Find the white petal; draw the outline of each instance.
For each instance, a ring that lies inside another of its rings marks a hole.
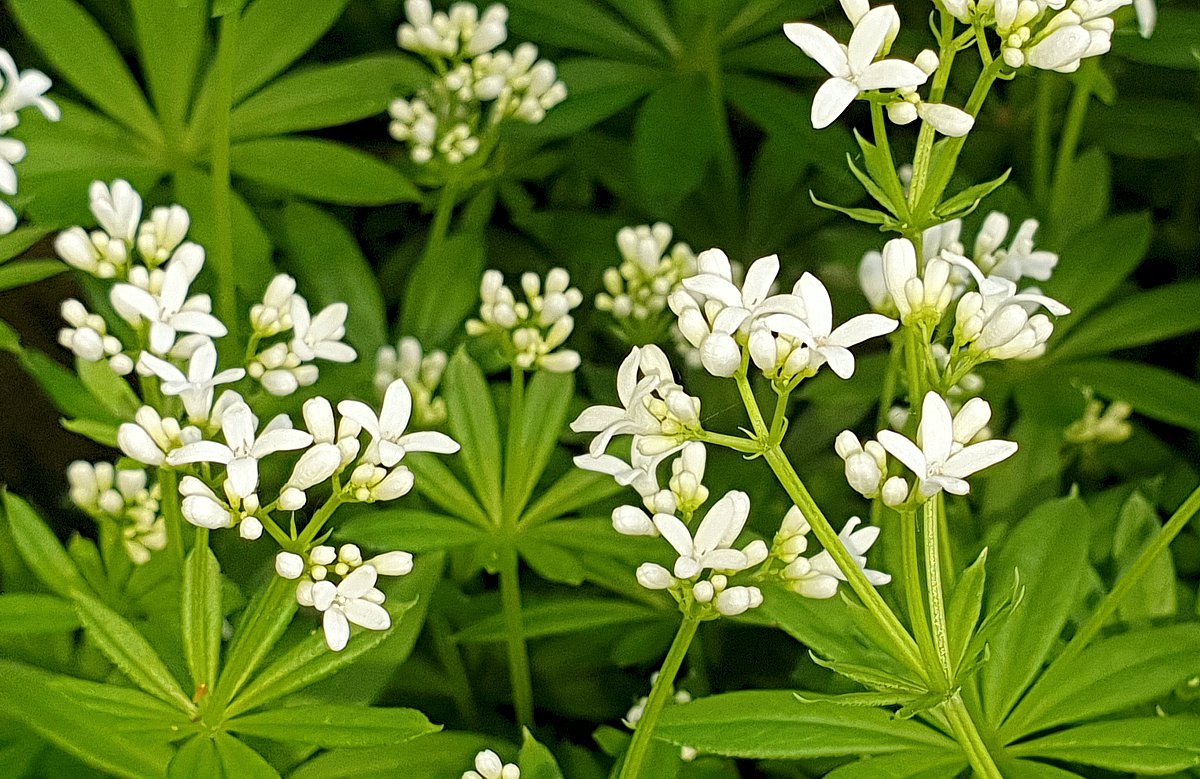
[[[851,82],[841,78],[831,78],[823,83],[814,97],[811,113],[811,121],[814,129],[822,129],[828,126],[841,115],[857,96],[860,92],[859,87]]]
[[[432,452],[442,454],[452,454],[459,451],[460,445],[450,437],[440,432],[428,431],[420,431],[403,436],[397,443],[407,451]]]
[[[901,60],[890,59],[876,62],[868,66],[861,74],[858,79],[858,86],[864,91],[868,91],[880,89],[892,89],[914,87],[924,84],[928,77],[922,70],[912,63]]]
[[[391,623],[389,613],[381,606],[364,599],[354,599],[347,602],[343,608],[346,617],[350,622],[370,630],[382,631],[388,629]]]
[[[1013,455],[1019,447],[1015,442],[999,440],[988,440],[966,447],[948,459],[945,464],[946,474],[961,478],[965,477],[1004,460]]]
[[[839,326],[830,334],[829,342],[839,346],[850,347],[872,338],[888,334],[894,331],[899,326],[897,321],[879,314],[864,314],[855,317]]]
[[[953,428],[952,419],[948,406],[943,398],[935,392],[928,391],[923,401],[921,419],[918,431],[918,440],[927,462],[943,463],[949,456],[953,442]]]
[[[847,77],[850,73],[847,55],[841,44],[823,29],[807,23],[790,23],[784,25],[784,34],[834,77]]]
[[[379,428],[383,437],[394,439],[400,437],[404,432],[410,420],[412,408],[412,399],[410,390],[402,379],[397,379],[388,386],[379,417]]]
[[[924,479],[927,469],[926,458],[919,447],[907,438],[893,431],[883,430],[878,433],[877,440],[888,452],[898,459],[920,478]]]
[[[828,336],[832,328],[832,311],[830,298],[824,284],[811,273],[805,272],[797,283],[797,291],[804,303],[806,314],[806,322],[815,336]]]
[[[267,429],[254,443],[251,449],[251,454],[256,458],[262,458],[269,454],[281,451],[290,451],[305,448],[314,442],[311,434],[305,431],[290,429]]]
[[[349,636],[349,623],[345,615],[339,609],[329,608],[324,612],[323,627],[327,644],[332,651],[338,652],[344,649],[347,644]]]
[[[374,411],[363,402],[354,400],[343,400],[338,403],[338,411],[344,416],[355,422],[376,439],[380,436],[380,425],[379,420]]]
[[[851,72],[862,73],[880,53],[883,48],[894,20],[897,15],[893,6],[881,6],[867,12],[856,24],[847,47],[847,56]]]
[[[378,573],[372,565],[364,565],[349,573],[337,586],[338,594],[348,599],[360,598],[373,588],[377,580]]]
[[[253,494],[257,488],[259,475],[257,460],[251,457],[240,457],[232,460],[226,465],[228,482],[232,493],[239,498],[246,498]]]
[[[174,449],[167,457],[168,464],[175,466],[189,463],[206,462],[226,464],[233,460],[235,456],[232,450],[226,445],[213,441],[202,440]]]
[[[690,556],[693,552],[693,546],[691,534],[686,525],[675,516],[664,514],[656,514],[653,518],[654,524],[660,533],[671,545],[679,555],[683,557]]]
[[[742,300],[745,308],[752,308],[760,303],[767,297],[779,271],[779,259],[777,255],[769,255],[758,259],[752,263],[746,274],[745,280],[742,286]]]

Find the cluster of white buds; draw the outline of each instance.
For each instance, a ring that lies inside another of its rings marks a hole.
[[[407,0],[405,6],[407,21],[398,28],[398,45],[427,59],[437,75],[411,98],[398,98],[389,105],[391,137],[408,144],[412,161],[418,164],[443,163],[454,167],[493,145],[500,126],[509,118],[532,124],[541,122],[547,111],[566,97],[566,87],[558,78],[554,64],[538,58],[537,48],[528,42],[511,51],[492,51],[507,39],[507,9],[501,4],[490,5],[481,16],[474,4],[456,2],[447,13],[434,13],[428,0]]]
[[[648,696],[643,696],[636,701],[626,714],[622,721],[625,726],[632,730],[636,728],[637,724],[643,717],[645,708],[649,700]],[[671,705],[681,705],[689,703],[693,700],[693,696],[684,689],[675,690],[670,700]],[[680,748],[680,759],[685,762],[692,762],[698,755],[698,751],[692,747],[683,744]],[[655,672],[650,679],[652,685],[656,682],[659,672]]]
[[[314,315],[310,313],[307,299],[295,292],[296,280],[285,274],[278,274],[269,284],[262,301],[251,308],[252,344],[256,351],[245,367],[248,375],[260,383],[273,396],[287,396],[316,382],[319,377],[319,367],[313,363],[317,359],[340,363],[352,362],[358,356],[353,347],[343,342],[348,306],[340,302],[330,304]],[[260,340],[282,336],[286,337],[258,348]]]
[[[851,431],[847,430],[840,433],[835,442],[836,452],[843,461],[847,481],[852,488],[867,498],[881,497],[886,505],[896,506],[904,502],[908,495],[908,486],[901,477],[887,477],[887,453],[883,446],[874,440],[868,440],[864,445]]]
[[[1065,441],[1074,444],[1112,444],[1124,442],[1129,439],[1133,431],[1132,425],[1128,420],[1133,410],[1131,405],[1127,402],[1119,400],[1113,402],[1106,408],[1101,400],[1089,397],[1082,417],[1069,425],[1064,433]]]
[[[516,764],[506,763],[493,751],[489,749],[485,749],[477,754],[473,762],[474,770],[469,770],[463,773],[461,779],[520,779],[521,773],[519,768]]]
[[[1004,278],[1017,284],[1023,277],[1047,282],[1058,262],[1058,255],[1049,251],[1035,249],[1034,239],[1039,223],[1033,219],[1027,219],[1022,222],[1007,249],[1003,244],[1009,232],[1010,220],[1005,214],[991,211],[985,219],[977,235],[974,245],[973,261],[983,274]]]
[[[778,576],[789,589],[802,596],[815,599],[833,598],[841,582],[847,579],[827,549],[808,558],[801,556],[808,549],[807,536],[811,527],[798,508],[794,506],[787,513],[773,542],[772,554],[786,564]],[[839,539],[871,584],[880,586],[891,582],[891,575],[866,568],[866,553],[879,537],[880,528],[872,526],[856,529],[862,520],[852,516],[839,534]]]
[[[1077,71],[1082,59],[1106,53],[1110,48],[1114,23],[1110,15],[1118,9],[1130,4],[1133,0],[1075,0],[1069,4],[1064,0],[971,0],[951,0],[945,4],[955,16],[969,23],[971,19],[978,18],[985,24],[994,26],[1002,41],[1001,55],[1008,67],[1019,68],[1025,65],[1067,73]]]
[[[413,420],[416,426],[424,428],[434,428],[445,422],[447,414],[445,400],[435,395],[448,362],[446,353],[438,349],[425,354],[420,343],[415,337],[407,336],[400,339],[396,347],[386,346],[380,347],[377,354],[374,384],[381,398],[393,381],[400,379],[408,386],[413,398]]]
[[[916,95],[916,89],[925,83],[938,66],[937,55],[929,50],[923,51],[914,63],[886,57],[900,29],[899,15],[892,5],[869,8],[868,0],[842,0],[843,9],[854,28],[848,45],[843,45],[821,28],[807,23],[790,23],[783,26],[788,38],[827,71],[830,77],[815,94],[811,115],[813,128],[822,129],[835,121],[855,99],[864,94],[884,95],[891,119],[900,124],[906,124],[920,117],[944,135],[963,136],[973,127],[973,117],[960,109],[945,104],[924,102]]]
[[[58,342],[82,360],[89,362],[107,360],[111,369],[118,375],[127,375],[134,369],[133,359],[124,353],[124,348],[120,340],[108,333],[107,326],[102,317],[88,311],[84,304],[75,299],[66,299],[61,306],[61,315],[70,327],[59,329]]]
[[[741,550],[732,548],[749,516],[750,502],[746,493],[732,490],[713,505],[698,526],[694,536],[685,523],[672,514],[657,514],[650,520],[655,531],[669,543],[678,556],[671,570],[652,562],[643,563],[637,570],[636,578],[643,587],[653,590],[667,590],[686,609],[690,601],[708,608],[710,616],[736,616],[762,604],[762,592],[754,586],[729,586],[728,577],[764,562],[768,556],[768,548],[762,540],[753,540]],[[647,529],[634,534],[650,535]],[[706,578],[701,578],[705,571],[711,572]]]
[[[27,151],[25,144],[16,139],[5,137],[8,132],[19,125],[20,119],[19,112],[28,107],[36,107],[49,121],[58,121],[61,117],[61,112],[57,105],[44,95],[51,86],[51,81],[45,74],[37,70],[19,71],[11,55],[5,49],[0,49],[0,193],[11,196],[16,195],[18,187],[17,175],[13,166],[25,158]],[[0,199],[0,235],[6,235],[15,229],[18,219],[16,213],[8,203]]]
[[[222,482],[223,494],[219,495],[214,489],[195,476],[186,475],[180,480],[179,490],[182,497],[181,512],[185,520],[198,527],[214,530],[237,527],[240,538],[251,541],[257,540],[263,534],[263,524],[258,515],[262,507],[256,491],[244,496],[238,494],[231,480],[227,479]]]
[[[1070,314],[1070,309],[1056,300],[1041,294],[1034,289],[1018,292],[1015,283],[1004,278],[978,274],[979,291],[966,292],[959,301],[955,315],[954,335],[956,351],[966,348],[969,358],[976,360],[1033,359],[1044,354],[1047,342],[1053,331],[1053,323],[1047,315],[1031,312],[1042,306],[1055,316]],[[972,266],[973,275],[979,273]]]
[[[166,464],[168,455],[184,446],[199,442],[204,436],[199,427],[192,425],[182,425],[175,417],[163,417],[151,406],[142,406],[135,414],[134,421],[121,424],[118,429],[117,439],[119,447],[123,453],[135,460],[149,466],[161,467]]]
[[[582,303],[582,292],[571,286],[569,275],[564,269],[554,268],[547,274],[544,285],[536,273],[528,272],[521,276],[521,285],[526,301],[517,302],[513,291],[505,285],[502,274],[495,269],[484,272],[481,284],[481,305],[479,318],[468,320],[465,331],[472,336],[490,335],[498,339],[505,356],[515,367],[525,370],[545,370],[551,372],[570,372],[579,366],[579,353],[566,349],[556,351],[566,340],[574,329],[574,320],[569,312]]]
[[[603,279],[605,290],[595,297],[595,308],[608,312],[622,326],[655,318],[666,309],[669,295],[680,288],[682,280],[697,273],[697,260],[687,243],[678,242],[668,251],[673,235],[672,227],[659,221],[653,225],[643,225],[622,228],[617,235],[617,245],[622,258],[621,265],[606,269]]]
[[[672,475],[667,489],[658,489],[657,466],[662,460],[651,460],[634,449],[632,464],[627,464],[612,455],[582,455],[574,458],[578,468],[611,474],[621,486],[633,486],[642,497],[646,510],[654,514],[682,514],[686,522],[707,500],[709,492],[703,481],[706,459],[706,449],[700,441],[689,441],[679,451],[679,455],[671,464]],[[628,505],[615,508],[611,514],[614,530],[624,535],[657,537],[659,533],[650,516],[640,509]]]
[[[383,606],[385,594],[375,586],[379,576],[402,576],[411,572],[413,565],[412,555],[402,551],[391,551],[364,561],[360,548],[353,544],[345,544],[338,549],[325,545],[316,546],[303,555],[288,551],[280,551],[275,557],[275,571],[284,579],[297,580],[296,599],[300,605],[315,608],[323,614],[323,629],[327,645],[334,651],[341,651],[348,644],[351,623],[370,630],[382,631],[390,628],[391,616]],[[330,580],[331,576],[337,576],[337,584]]]
[[[112,522],[117,525],[123,547],[131,560],[138,565],[148,562],[152,553],[164,549],[167,541],[165,522],[159,514],[160,491],[157,484],[148,487],[147,471],[140,469],[115,469],[111,463],[101,462],[93,464],[83,461],[74,461],[67,470],[71,501],[98,522]]]

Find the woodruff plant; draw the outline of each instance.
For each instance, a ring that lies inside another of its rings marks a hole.
[[[615,406],[574,404],[581,354],[568,346],[585,298],[565,268],[523,273],[511,288],[500,269],[482,274],[479,307],[453,357],[408,335],[376,352],[373,383],[335,391],[333,364],[356,362],[361,347],[347,342],[348,303],[311,306],[294,277],[280,273],[240,302],[223,276],[219,310],[204,292],[207,251],[188,238],[192,214],[178,203],[149,208],[128,180],[93,181],[86,195],[96,226],[66,228],[52,243],[60,259],[81,274],[89,301],[64,301],[58,342],[75,357],[75,373],[42,371],[73,409],[67,428],[122,452],[120,461],[70,464],[70,500],[97,524],[98,544],[77,537],[65,549],[25,500],[4,494],[7,525],[20,557],[52,595],[7,593],[0,609],[86,638],[59,674],[0,658],[0,685],[25,727],[97,768],[125,776],[337,776],[375,774],[501,779],[564,776],[553,754],[534,738],[537,692],[529,642],[626,608],[675,633],[648,692],[623,718],[633,737],[603,727],[594,733],[618,777],[672,776],[703,755],[754,758],[854,757],[830,776],[1044,776],[1069,763],[1162,774],[1194,767],[1199,729],[1188,715],[1135,716],[1137,708],[1188,679],[1200,646],[1194,624],[1140,628],[1092,642],[1200,504],[1198,489],[1042,668],[1075,603],[1056,594],[1058,575],[1075,585],[1087,566],[1077,526],[1088,518],[1075,497],[1050,504],[1020,523],[994,562],[985,548],[969,567],[956,566],[950,535],[979,473],[1016,455],[1018,443],[994,437],[981,365],[1043,359],[1067,305],[1026,282],[1049,282],[1059,256],[1034,245],[1038,224],[991,212],[969,242],[962,222],[1007,176],[947,196],[961,150],[996,81],[1022,77],[1028,68],[1069,72],[1108,49],[1120,0],[936,2],[931,20],[936,44],[909,61],[889,56],[901,30],[895,8],[842,0],[852,31],[845,45],[813,23],[785,23],[782,33],[829,74],[812,99],[812,127],[829,128],[857,101],[867,103],[872,130],[849,169],[881,209],[826,206],[898,236],[862,257],[857,278],[872,311],[838,322],[826,284],[808,271],[782,292],[776,254],[741,265],[717,247],[696,254],[663,222],[618,231],[619,266],[607,269],[593,306],[630,350],[615,369]],[[538,123],[568,95],[555,67],[526,42],[506,52],[508,10],[459,2],[436,13],[427,0],[407,0],[397,43],[427,63],[427,82],[391,103],[389,131],[431,196],[433,219],[420,262],[425,268],[454,253],[454,209],[501,165],[505,125]],[[500,737],[444,733],[417,709],[364,706],[385,682],[360,693],[366,663],[391,640],[416,641],[428,608],[427,635],[461,719],[478,724],[473,643],[501,642],[522,746],[514,763]],[[819,382],[863,381],[855,350],[889,344],[873,438],[845,429],[832,442],[850,488],[873,503],[869,520],[813,496],[785,447],[796,399]],[[744,690],[701,696],[677,687],[705,623],[733,621],[781,626],[856,692]],[[0,123],[6,131],[28,105],[56,119],[47,78],[0,55]],[[766,464],[790,504],[771,518],[746,488],[710,493],[721,448],[741,455],[736,481]],[[1066,439],[1090,444],[1129,437],[1128,407],[1091,404]],[[436,587],[449,556],[449,577],[499,611],[455,631],[455,595]],[[548,584],[596,584],[628,602],[575,594],[559,603],[530,602],[531,572]],[[712,429],[718,383],[729,382],[747,418],[738,434]],[[248,552],[264,563],[245,600],[222,564]],[[952,70],[978,53],[976,80],[962,108],[950,104]],[[0,191],[12,196],[22,145],[0,139]],[[919,120],[912,165],[898,165],[888,134]],[[230,238],[228,181],[216,182],[217,235]],[[592,435],[585,452],[567,460],[559,438],[569,430]],[[359,664],[332,704],[317,683]],[[236,34],[240,3],[217,3],[226,33]],[[641,502],[586,512],[630,486]],[[16,214],[0,203],[0,233],[12,230]],[[575,764],[597,776],[610,767],[592,758]],[[478,221],[472,199],[461,221]]]

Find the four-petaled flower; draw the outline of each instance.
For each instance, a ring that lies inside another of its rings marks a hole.
[[[885,50],[893,27],[897,25],[898,15],[893,6],[881,6],[868,11],[856,23],[848,45],[844,46],[819,27],[805,23],[790,23],[783,26],[788,38],[822,66],[832,76],[817,90],[810,115],[814,128],[821,129],[829,125],[863,92],[886,89],[914,88],[925,83],[928,75],[913,63],[895,59],[874,60]]]
[[[378,415],[364,402],[352,400],[342,400],[338,405],[339,412],[365,429],[372,438],[364,457],[368,461],[390,468],[395,465],[409,452],[418,451],[449,454],[459,451],[460,445],[445,434],[433,431],[421,431],[405,434],[412,412],[412,398],[410,390],[402,379],[396,379],[387,388],[381,410]]]
[[[680,579],[690,579],[706,569],[721,571],[741,571],[765,559],[765,546],[759,551],[760,542],[754,542],[743,551],[730,548],[744,527],[749,514],[750,503],[747,494],[739,491],[731,491],[712,506],[697,529],[694,538],[686,525],[674,515],[658,514],[653,519],[654,525],[679,555],[673,567],[674,576]]]
[[[919,477],[921,495],[930,497],[943,490],[956,495],[966,495],[970,489],[966,477],[1010,457],[1018,448],[1014,441],[988,440],[965,446],[956,439],[954,421],[945,400],[935,392],[929,391],[923,401],[921,420],[916,436],[917,444],[892,430],[879,431],[878,440],[886,450],[902,462]],[[972,409],[973,423],[977,409]],[[961,429],[958,438],[964,437]]]
[[[114,286],[110,294],[111,302],[121,317],[135,327],[144,321],[149,323],[149,351],[159,355],[167,353],[175,343],[177,332],[196,333],[214,338],[224,336],[227,332],[225,325],[211,314],[211,301],[207,295],[188,296],[189,288],[204,263],[204,253],[202,248],[192,243],[186,243],[179,247],[165,268],[160,291],[156,294],[133,284],[123,283]]]
[[[378,573],[372,565],[367,564],[353,570],[336,585],[324,580],[316,582],[312,587],[311,595],[314,608],[323,613],[323,628],[327,644],[335,652],[344,649],[349,639],[350,623],[375,631],[385,630],[391,625],[390,614],[381,604],[384,599],[383,593],[375,588]]]
[[[211,412],[216,386],[241,379],[245,373],[244,369],[234,368],[215,373],[217,362],[217,352],[212,340],[206,340],[192,355],[189,362],[187,375],[174,365],[147,352],[143,352],[139,360],[139,364],[162,380],[161,390],[166,396],[176,395],[181,398],[190,421],[197,423],[207,422]]]

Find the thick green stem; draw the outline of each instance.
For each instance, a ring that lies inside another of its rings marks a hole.
[[[787,421],[786,414],[791,392],[790,388],[779,393],[769,432],[769,441],[774,444],[781,445],[783,436],[786,431],[786,425]]]
[[[931,663],[936,656],[927,613],[918,554],[918,535],[914,509],[904,507],[900,510],[901,520],[902,548],[902,565],[906,604],[914,634],[923,656]]]
[[[167,549],[173,560],[182,565],[184,558],[184,543],[183,539],[184,525],[181,509],[181,501],[178,489],[178,477],[176,472],[163,467],[159,472],[159,481],[161,496],[161,505],[167,533]]]
[[[1093,58],[1083,62],[1075,78],[1075,89],[1072,95],[1058,150],[1055,167],[1053,186],[1053,192],[1057,193],[1061,187],[1073,164],[1093,92],[1093,85],[1098,64]]]
[[[1123,601],[1146,573],[1157,558],[1167,550],[1174,539],[1200,509],[1200,487],[1196,488],[1171,517],[1150,544],[1148,544],[1125,572],[1086,623],[1074,636],[1063,652],[1055,662],[1062,662],[1079,654],[1110,620]]]
[[[1002,775],[993,759],[960,695],[956,693],[948,699],[944,707],[952,730],[957,740],[962,747],[971,766],[976,775],[985,779],[1003,779]]]
[[[694,440],[728,448],[747,454],[759,454],[763,451],[761,444],[755,440],[740,436],[736,436],[706,431],[696,436]]]
[[[211,149],[211,173],[213,208],[213,239],[208,248],[208,255],[211,259],[218,278],[217,313],[230,332],[228,343],[238,343],[238,325],[233,240],[230,159],[230,116],[233,100],[234,59],[236,54],[240,11],[233,11],[222,17],[220,29],[220,43],[214,68],[217,90]]]
[[[954,671],[953,662],[951,658],[941,569],[939,535],[939,503],[935,498],[924,503],[924,546],[931,629],[936,656],[948,689],[952,688],[954,681]]]
[[[523,625],[519,573],[519,561],[515,548],[502,551],[502,563],[499,573],[502,609],[506,632],[506,639],[513,700],[517,721],[521,727],[530,728],[534,727],[534,714],[532,684],[528,652]]]
[[[922,364],[923,356],[922,352],[926,351],[928,344],[922,342],[921,332],[917,326],[904,326],[904,353],[908,384],[908,397],[910,409],[914,411],[921,408],[926,389],[924,372]]]
[[[448,234],[458,192],[458,184],[452,180],[444,185],[439,194],[433,221],[430,228],[423,257],[428,258],[436,254],[440,249]]]
[[[675,680],[700,623],[699,617],[686,613],[679,629],[653,685],[646,705],[638,722],[620,773],[620,779],[636,779],[641,776],[645,762],[652,744],[653,734],[662,711],[673,692]]]
[[[888,168],[885,182],[881,182],[897,209],[903,212],[899,215],[905,218],[907,204],[905,198],[903,185],[899,177],[894,161],[887,132],[887,127],[884,117],[884,107],[882,103],[872,101],[870,105],[873,141],[883,157],[888,161]]]

